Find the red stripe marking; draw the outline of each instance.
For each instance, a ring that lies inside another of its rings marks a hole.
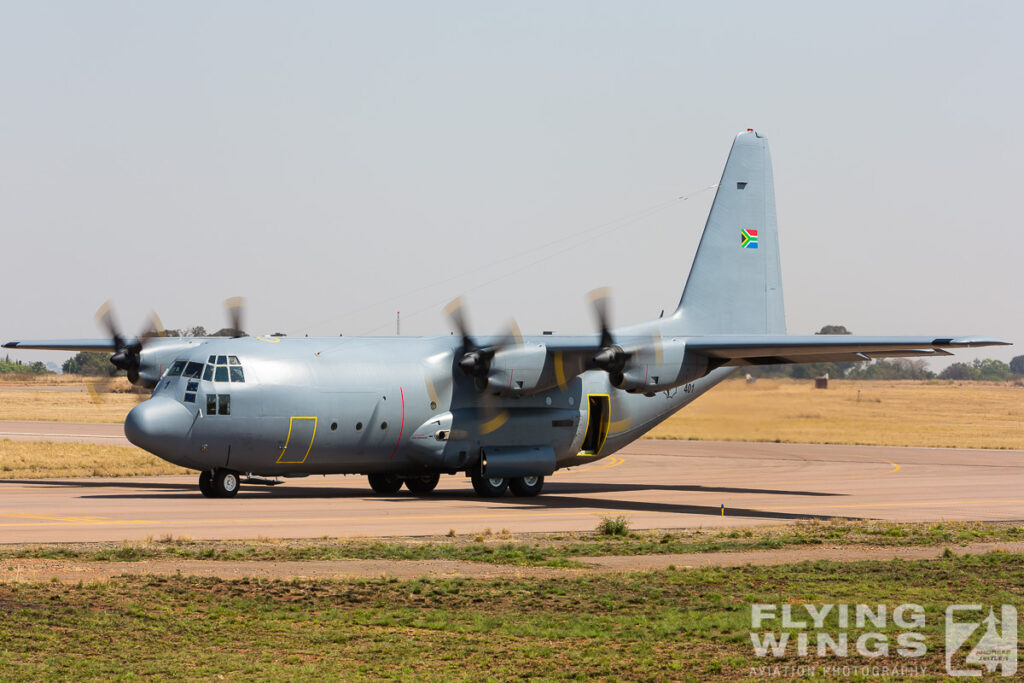
[[[405,414],[404,393],[403,389],[400,386],[400,392],[402,413],[399,436],[392,453],[389,459],[393,459],[397,451],[400,444],[404,427]]]

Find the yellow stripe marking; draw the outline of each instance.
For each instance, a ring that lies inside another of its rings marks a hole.
[[[597,464],[589,465],[581,467],[571,466],[571,469],[559,470],[554,474],[571,474],[606,469],[619,466],[625,463],[625,459],[617,456],[610,456],[607,461]]]
[[[92,516],[61,516],[41,514],[0,512],[0,517],[23,519],[34,519],[52,521],[75,522],[82,522],[89,523],[101,520],[104,518]]]
[[[508,420],[510,416],[507,410],[502,410],[500,413],[480,426],[480,430],[482,434],[489,434],[495,431],[504,425]]]
[[[629,417],[610,423],[608,431],[612,434],[618,434],[629,430],[632,426],[632,418]]]
[[[561,391],[565,392],[567,385],[563,362],[563,356],[562,352],[556,352],[554,359],[555,372],[556,376],[556,381]]]
[[[317,416],[294,416],[290,418],[288,434],[286,438],[286,442],[276,462],[282,464],[302,464],[308,456],[311,450],[314,441],[317,428]],[[313,432],[309,444],[305,453],[300,460],[283,460],[287,452],[290,442],[292,431],[292,427],[295,420],[313,420]]]

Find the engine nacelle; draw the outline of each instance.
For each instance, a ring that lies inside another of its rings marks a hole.
[[[138,379],[135,384],[150,389],[156,386],[165,370],[178,356],[188,352],[200,343],[200,341],[189,339],[183,339],[167,338],[154,340],[141,351],[139,355]]]
[[[656,392],[678,387],[705,376],[709,370],[709,362],[706,356],[692,352],[686,352],[684,340],[666,340],[660,344],[660,354],[653,349],[649,352],[637,353],[628,361],[622,373],[610,375],[612,385],[630,393],[641,393],[652,395]]]
[[[550,365],[546,346],[542,344],[532,344],[503,350],[498,353],[493,360],[488,378],[487,391],[509,397],[528,395],[549,389],[557,384],[550,368],[546,368],[546,364]]]

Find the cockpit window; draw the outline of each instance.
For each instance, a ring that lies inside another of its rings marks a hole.
[[[228,361],[230,365],[240,365],[240,363],[239,359],[235,356],[228,356]]]
[[[204,381],[211,381],[213,377],[214,365],[206,365],[204,370],[203,377]]]
[[[223,366],[216,367],[215,381],[220,382],[228,382],[228,371],[227,367]]]
[[[231,382],[245,382],[244,378],[243,369],[241,366],[229,366],[230,376]]]
[[[226,356],[220,355],[222,356],[217,356],[217,364],[220,365],[226,365],[227,363]]]
[[[212,365],[216,363],[216,356],[212,355],[210,355],[208,359],[208,363]]]
[[[186,366],[186,361],[182,360],[176,360],[171,366],[167,373],[169,377],[177,376],[181,375],[183,370]]]
[[[203,363],[197,362],[189,362],[185,368],[183,374],[185,377],[194,378],[198,378],[201,376],[203,368]]]

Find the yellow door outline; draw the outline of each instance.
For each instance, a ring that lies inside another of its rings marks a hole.
[[[285,444],[280,453],[277,463],[282,464],[300,464],[304,463],[310,452],[314,441],[317,427],[317,416],[291,416],[289,423],[289,429]],[[286,454],[290,444],[293,424],[295,420],[313,420],[313,432],[308,445],[302,458],[298,460],[283,460]]]
[[[588,412],[587,423],[584,433],[583,443],[580,450],[577,455],[585,457],[591,457],[598,456],[603,448],[605,442],[609,431],[611,411],[609,394],[587,394],[587,401]],[[604,409],[601,419],[601,423],[597,425],[598,433],[598,441],[596,449],[590,450],[583,450],[582,446],[587,440],[587,435],[590,430],[590,426],[593,413],[591,406],[591,398],[604,398]]]

